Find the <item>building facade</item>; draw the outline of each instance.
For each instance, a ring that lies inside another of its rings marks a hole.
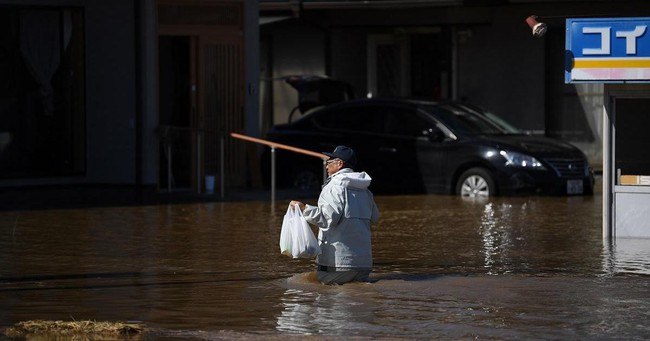
[[[0,98],[0,187],[38,187],[54,185],[97,185],[134,187],[156,191],[204,191],[205,175],[218,175],[234,187],[246,186],[247,147],[224,137],[231,131],[258,135],[258,51],[258,3],[241,0],[20,0],[0,0],[0,37],[3,41],[0,56],[2,94]]]
[[[347,1],[273,0],[0,0],[0,50],[0,188],[81,185],[123,186],[162,192],[205,192],[205,177],[216,177],[218,186],[235,189],[259,186],[258,146],[228,137],[231,131],[261,138],[273,124],[286,123],[299,95],[284,80],[291,75],[320,75],[351,83],[356,96],[403,96],[437,100],[463,100],[484,107],[529,132],[560,138],[581,148],[597,168],[602,161],[603,86],[599,84],[564,84],[565,18],[639,16],[650,13],[650,2],[635,0],[606,1],[502,0],[403,0]],[[549,26],[545,37],[534,38],[524,19],[532,14]]]
[[[562,139],[581,148],[597,169],[602,165],[603,84],[564,84],[565,42],[565,19],[573,17],[626,16],[642,16],[650,12],[650,3],[643,1],[571,1],[537,0],[473,1],[468,0],[394,1],[284,1],[262,0],[260,4],[261,14],[261,74],[264,95],[261,99],[263,127],[286,122],[297,99],[296,91],[280,80],[287,76],[301,74],[325,76],[350,82],[357,96],[402,96],[436,100],[463,100],[485,108],[499,115],[524,131]],[[545,36],[536,38],[524,19],[534,14],[549,27]]]

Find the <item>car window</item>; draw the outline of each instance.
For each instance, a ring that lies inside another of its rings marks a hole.
[[[392,108],[387,108],[384,114],[384,132],[388,134],[412,137],[418,137],[423,136],[423,132],[432,126],[432,124],[427,122],[426,120],[418,115],[415,108],[400,108],[390,107]]]
[[[523,134],[523,132],[504,119],[490,112],[485,112],[484,115],[499,125],[510,134]]]
[[[484,116],[466,110],[462,110],[458,107],[444,106],[429,106],[425,108],[450,129],[455,132],[467,134],[506,134],[505,130]]]
[[[338,131],[372,133],[409,137],[419,137],[424,136],[424,132],[434,125],[418,114],[416,107],[397,107],[384,104],[373,105],[338,107],[323,111],[314,117],[314,123],[325,129]]]
[[[329,129],[339,131],[368,132],[380,132],[382,129],[382,114],[378,107],[371,106],[365,107],[355,106],[350,107],[340,107],[325,111],[321,113],[314,118],[315,123],[325,129]]]
[[[498,125],[506,131],[511,134],[523,134],[523,132],[513,125],[499,116],[491,112],[476,106],[465,103],[455,103],[454,106],[469,111],[478,115],[482,115],[493,122]]]

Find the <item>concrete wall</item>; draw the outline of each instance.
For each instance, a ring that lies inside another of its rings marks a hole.
[[[267,25],[261,29],[273,37],[270,48],[272,51],[269,57],[273,60],[272,87],[273,124],[286,123],[292,109],[298,105],[298,93],[292,87],[282,80],[282,77],[294,75],[311,75],[326,76],[326,61],[325,57],[326,45],[326,36],[324,31],[313,25],[298,21],[291,20]]]
[[[157,129],[159,125],[158,108],[158,82],[157,78],[158,70],[157,64],[158,54],[158,49],[157,18],[153,15],[147,15],[156,12],[156,0],[141,0],[141,20],[139,24],[140,35],[135,38],[139,40],[136,44],[139,49],[140,60],[139,75],[141,82],[141,101],[136,109],[141,113],[142,140],[141,161],[142,168],[141,173],[141,183],[146,186],[155,186],[158,180],[159,144]]]
[[[331,35],[331,78],[345,80],[351,84],[355,92],[355,97],[359,98],[365,96],[368,88],[367,79],[367,40],[368,30],[361,28],[346,29],[333,29]]]
[[[87,174],[86,181],[92,183],[134,183],[135,175],[135,140],[136,134],[135,123],[136,85],[135,81],[134,6],[131,0],[115,0],[111,1],[93,0],[86,2],[86,81],[87,135]]]
[[[545,69],[544,38],[540,39],[533,38],[523,20],[527,15],[522,11],[505,10],[491,13],[491,24],[468,25],[461,29],[462,34],[457,39],[458,54],[457,65],[457,87],[458,99],[465,99],[470,102],[488,108],[523,130],[544,130],[545,96]]]
[[[245,16],[244,32],[245,38],[245,46],[244,50],[245,60],[245,76],[246,88],[245,99],[246,133],[252,136],[259,136],[260,132],[260,121],[259,90],[260,67],[259,44],[260,39],[259,32],[259,9],[257,1],[247,1],[244,6]]]

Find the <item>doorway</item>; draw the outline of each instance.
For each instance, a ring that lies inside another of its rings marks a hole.
[[[191,91],[195,88],[192,81],[195,77],[192,66],[192,38],[187,36],[159,36],[159,116],[161,144],[161,150],[159,160],[159,188],[170,191],[177,190],[189,190],[193,188],[192,174],[194,153],[193,149],[192,136],[193,113],[196,107]]]
[[[233,187],[245,184],[246,174],[246,154],[241,143],[235,143],[229,136],[230,132],[240,132],[244,130],[244,99],[243,2],[162,0],[158,2],[159,118],[160,149],[159,170],[159,186],[161,190],[176,191],[191,190],[197,193],[213,193],[215,189],[212,185],[215,181],[222,186],[218,190],[223,193],[223,186]],[[205,182],[211,185],[204,188]]]
[[[611,134],[612,144],[610,148],[611,160],[610,172],[614,175],[613,194],[613,227],[610,234],[619,237],[637,237],[645,238],[650,237],[650,213],[647,209],[650,205],[650,153],[648,147],[650,139],[647,133],[647,128],[650,124],[650,116],[646,111],[650,104],[650,98],[636,94],[624,94],[611,97],[613,111],[612,130]]]

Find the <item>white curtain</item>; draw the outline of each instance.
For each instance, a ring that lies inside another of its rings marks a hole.
[[[45,115],[52,115],[54,110],[52,78],[60,64],[62,51],[68,43],[71,35],[71,22],[69,13],[55,10],[25,10],[20,15],[20,47],[23,57],[30,72],[39,85],[42,98]]]

